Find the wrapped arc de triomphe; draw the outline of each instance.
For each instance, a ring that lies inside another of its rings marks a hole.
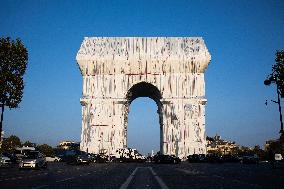
[[[188,154],[206,154],[205,115],[205,105],[207,101],[205,97],[205,88],[204,73],[211,59],[211,57],[202,38],[198,37],[85,37],[77,54],[76,59],[83,77],[83,94],[80,100],[82,107],[82,128],[80,150],[96,153],[104,151],[109,154],[114,154],[117,149],[127,147],[127,136],[128,116],[130,103],[135,99],[139,97],[148,97],[152,99],[156,102],[158,109],[160,129],[160,152],[164,154],[174,154],[184,159]]]

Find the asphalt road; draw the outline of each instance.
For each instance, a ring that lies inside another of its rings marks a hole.
[[[210,164],[204,163],[191,163],[183,162],[177,165],[169,164],[159,164],[145,163],[141,164],[131,163],[110,163],[106,164],[76,165],[67,165],[64,163],[50,163],[47,169],[37,170],[20,170],[15,166],[7,168],[0,168],[0,189],[10,188],[57,188],[84,188],[107,189],[169,189],[224,188],[284,188],[284,166],[279,166],[273,169],[269,164],[265,163],[257,165],[245,165],[237,163]]]

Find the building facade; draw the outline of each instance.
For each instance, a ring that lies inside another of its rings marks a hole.
[[[66,150],[75,149],[79,149],[80,144],[79,142],[69,141],[62,141],[62,143],[61,141],[57,147],[60,149]]]
[[[234,154],[239,147],[235,142],[231,141],[229,141],[221,139],[221,136],[220,136],[216,134],[214,137],[207,137],[207,151],[208,153],[212,153],[214,154],[218,153],[222,155],[230,154]]]

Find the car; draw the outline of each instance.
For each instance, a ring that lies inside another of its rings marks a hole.
[[[16,157],[15,153],[11,153],[3,152],[2,155],[3,156],[10,158],[11,163],[17,163],[17,155]]]
[[[95,154],[91,153],[87,153],[88,157],[89,157],[91,162],[95,162]]]
[[[47,156],[46,159],[47,162],[57,162],[61,161],[61,158],[56,156]]]
[[[19,166],[20,169],[27,168],[38,169],[43,168],[47,168],[47,162],[44,155],[41,153],[37,151],[31,151],[27,153],[22,158],[20,161]]]
[[[235,163],[240,162],[240,159],[236,156],[229,154],[225,154],[227,155],[223,155],[222,158],[224,162],[229,163]]]
[[[206,162],[206,158],[205,154],[194,154],[187,156],[187,158],[188,162],[193,163],[195,163]]]
[[[242,158],[241,163],[246,164],[258,164],[259,162],[259,157],[255,154],[247,154],[249,155],[244,155]]]
[[[3,167],[9,166],[11,163],[11,159],[3,154],[0,154],[0,166]]]
[[[207,154],[206,158],[208,163],[223,163],[223,157],[221,155],[215,154]]]
[[[96,154],[94,157],[94,162],[99,163],[104,163],[108,162],[109,159],[108,156],[102,153],[100,154]]]
[[[64,156],[64,161],[68,164],[76,164],[74,165],[83,164],[90,164],[92,160],[90,156],[86,152],[77,150],[69,150],[71,151],[66,151],[65,158]]]
[[[18,163],[20,162],[25,155],[25,154],[30,152],[31,151],[35,151],[35,147],[31,147],[26,146],[22,147],[16,147],[15,150],[15,154],[17,162]]]
[[[180,158],[179,158],[174,155],[166,155],[158,154],[160,155],[155,155],[153,159],[155,163],[171,163],[176,164],[181,162]]]

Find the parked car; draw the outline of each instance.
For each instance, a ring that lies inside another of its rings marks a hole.
[[[56,156],[47,156],[46,159],[47,162],[57,162],[61,161],[61,158]]]
[[[3,154],[0,154],[0,166],[4,166],[2,167],[9,166],[11,163],[11,159]]]
[[[206,158],[207,160],[207,162],[212,163],[223,163],[223,159],[221,155],[213,154],[207,154]]]
[[[240,162],[240,159],[236,156],[228,154],[222,156],[223,162],[235,163]]]
[[[244,155],[242,158],[241,163],[246,164],[258,164],[259,162],[259,157],[255,154],[247,154],[249,155]]]
[[[104,154],[100,153],[102,154],[97,154],[95,157],[94,162],[99,163],[104,163],[108,162],[108,156]]]
[[[206,158],[205,154],[194,154],[187,156],[187,158],[188,162],[193,163],[195,163],[206,162]]]
[[[15,153],[11,153],[3,152],[2,155],[3,156],[10,158],[11,163],[17,163],[17,157]]]
[[[180,158],[177,157],[173,155],[163,155],[159,154],[161,155],[155,155],[154,158],[153,157],[155,163],[172,163],[176,164],[181,162]]]
[[[96,154],[90,153],[87,154],[90,159],[91,162],[95,162]]]
[[[65,158],[65,162],[68,164],[90,164],[92,160],[91,159],[91,158],[86,152],[77,150],[69,150],[71,151],[67,151],[64,158]]]
[[[20,169],[25,168],[31,168],[35,169],[46,168],[47,166],[47,162],[44,155],[41,153],[37,151],[31,151],[27,153],[22,158],[20,161],[19,166]]]

